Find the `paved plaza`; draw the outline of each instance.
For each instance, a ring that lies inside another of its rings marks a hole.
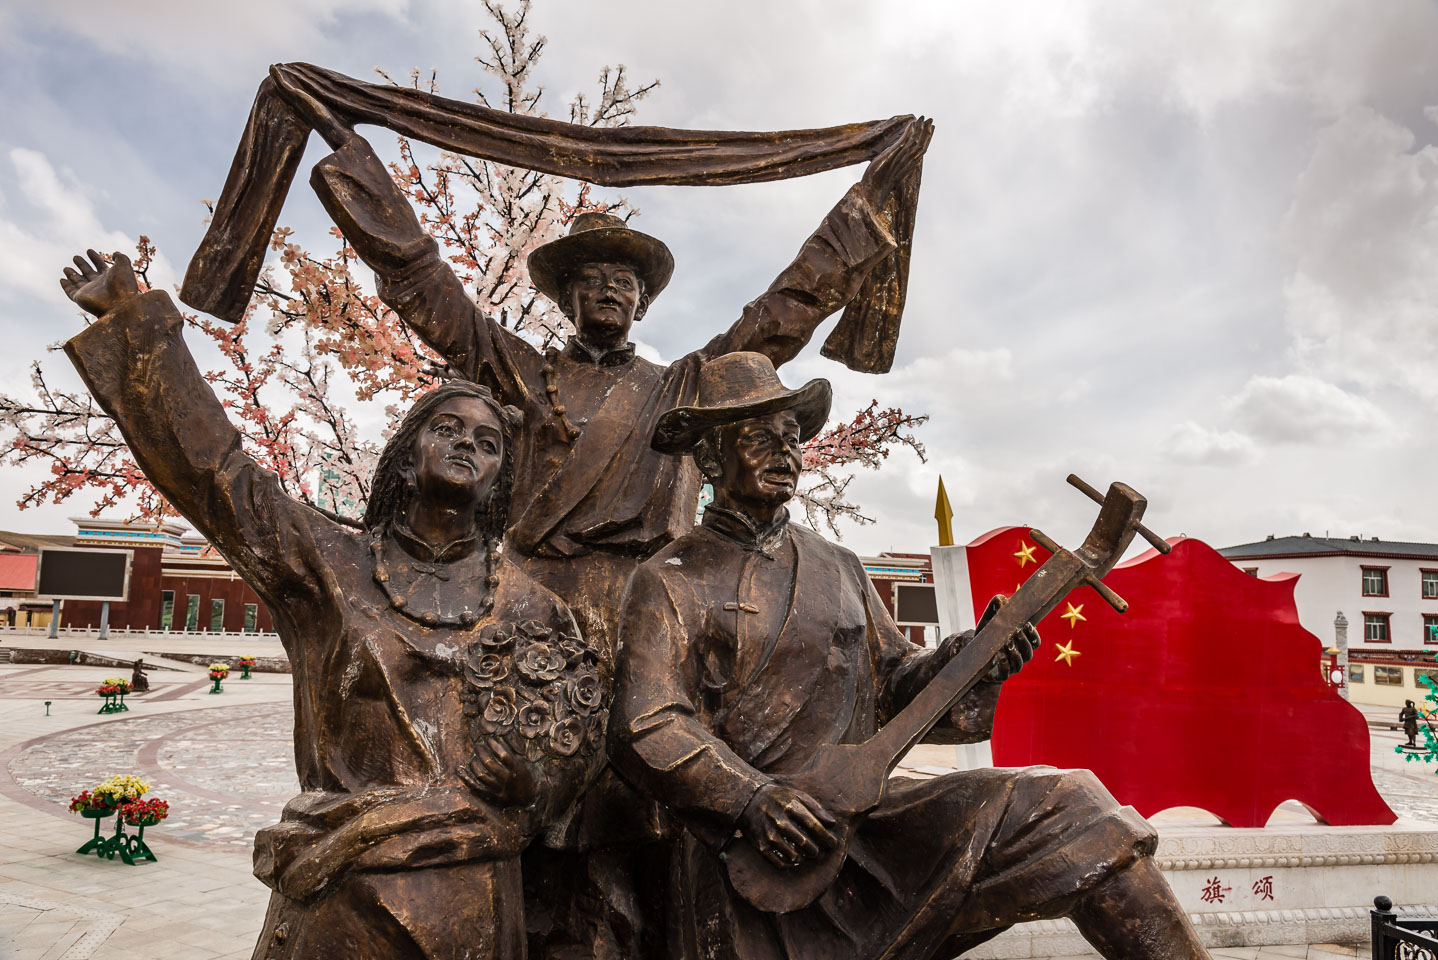
[[[269,890],[251,876],[250,849],[255,830],[276,820],[285,801],[296,792],[291,745],[290,677],[259,673],[247,682],[232,674],[221,695],[212,696],[201,666],[151,671],[152,691],[129,698],[130,712],[100,717],[94,688],[103,677],[122,672],[113,667],[0,664],[0,957],[18,960],[101,957],[111,960],[249,958],[260,927]],[[171,802],[171,818],[145,834],[159,861],[132,866],[73,853],[90,833],[90,823],[66,810],[70,797],[112,773],[134,773],[152,781],[152,795]],[[1373,733],[1374,776],[1380,790],[1400,816],[1438,824],[1438,778],[1428,766],[1404,763],[1392,752],[1399,736],[1380,730]],[[1224,958],[1354,957],[1354,947],[1335,946],[1217,949],[1212,955]],[[909,772],[922,776],[942,765],[946,748],[921,748]],[[1156,818],[1161,830],[1169,813]]]

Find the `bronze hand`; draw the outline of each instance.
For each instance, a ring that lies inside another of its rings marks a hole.
[[[778,867],[794,866],[805,859],[816,857],[835,846],[837,839],[830,830],[836,822],[818,801],[802,791],[777,783],[770,783],[760,788],[746,807],[740,819],[744,834],[764,857]]]
[[[934,127],[932,120],[920,117],[908,125],[903,135],[870,163],[860,183],[861,188],[870,202],[879,207],[911,171],[920,164],[933,135]]]
[[[66,267],[60,283],[67,296],[83,309],[100,318],[140,292],[138,282],[128,257],[121,252],[115,252],[109,265],[96,250],[91,249],[86,251],[91,263],[79,256],[73,257],[77,268]]]
[[[1026,623],[1012,635],[1008,644],[993,660],[988,674],[985,679],[990,682],[1003,682],[1018,672],[1030,660],[1042,641],[1033,623]],[[982,630],[998,611],[1007,598],[1001,595],[992,597],[975,631]]]
[[[533,765],[522,757],[515,754],[498,739],[478,743],[475,749],[475,757],[462,773],[462,777],[473,788],[500,806],[520,807],[532,805],[538,796],[538,785]]]

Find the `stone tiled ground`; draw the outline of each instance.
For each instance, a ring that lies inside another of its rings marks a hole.
[[[254,829],[277,818],[279,806],[294,788],[289,745],[289,677],[261,675],[249,682],[226,681],[224,695],[210,697],[202,671],[152,673],[152,692],[133,699],[130,713],[99,717],[93,687],[113,668],[0,666],[0,956],[10,960],[104,957],[119,960],[241,960],[250,956],[269,892],[252,876],[248,843]],[[110,772],[140,772],[156,781],[153,793],[174,803],[174,817],[146,833],[159,862],[133,866],[73,854],[89,833],[88,824],[66,811],[69,796]]]
[[[103,957],[107,960],[239,960],[250,956],[269,892],[251,876],[249,848],[255,830],[276,820],[282,805],[296,790],[292,764],[289,676],[259,675],[250,682],[227,680],[224,695],[211,697],[202,670],[153,673],[153,692],[133,699],[130,713],[98,717],[94,685],[113,668],[35,667],[0,663],[0,957],[22,960]],[[88,833],[88,823],[66,812],[69,797],[111,772],[135,772],[154,780],[153,793],[173,803],[172,818],[146,834],[160,861],[134,867],[73,854]],[[1438,823],[1438,779],[1429,767],[1405,763],[1391,752],[1397,736],[1374,734],[1374,781],[1399,814]],[[1317,960],[1356,955],[1350,946],[1219,948],[1212,956],[1228,960],[1308,957]],[[910,771],[919,775],[950,758],[939,753],[914,756]],[[1301,810],[1283,811],[1278,816],[1301,816]]]
[[[299,792],[293,769],[291,732],[292,716],[288,704],[219,705],[154,716],[145,715],[143,698],[132,698],[136,708],[120,718],[59,733],[23,749],[7,764],[10,780],[43,802],[63,807],[73,795],[111,773],[132,772],[151,780],[153,794],[171,801],[174,812],[161,829],[165,838],[208,848],[221,845],[248,852],[256,830],[277,820],[285,801]],[[237,681],[226,681],[227,690]]]

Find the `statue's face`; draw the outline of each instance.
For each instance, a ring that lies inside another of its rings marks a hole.
[[[714,482],[732,499],[738,502],[770,507],[781,505],[794,496],[802,467],[802,456],[799,424],[792,411],[782,411],[768,416],[751,419],[724,427],[720,432],[719,451],[721,476]]]
[[[569,313],[582,339],[588,342],[606,344],[621,344],[627,339],[629,331],[636,318],[643,294],[642,284],[636,272],[628,265],[616,263],[591,263],[580,266],[570,280],[567,293]]]
[[[487,496],[500,470],[503,454],[502,428],[495,414],[484,402],[472,397],[454,397],[437,406],[416,439],[411,459],[411,468],[417,496],[441,499],[453,503],[471,503],[476,506]]]

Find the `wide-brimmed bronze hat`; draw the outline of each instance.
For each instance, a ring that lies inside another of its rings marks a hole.
[[[627,226],[621,218],[606,213],[586,212],[576,217],[567,235],[536,248],[529,255],[527,262],[532,285],[557,303],[562,295],[562,284],[566,275],[581,264],[601,262],[630,264],[639,276],[651,301],[666,286],[672,276],[674,265],[672,254],[662,241]]]
[[[831,384],[825,379],[814,379],[795,391],[784,387],[767,355],[749,352],[734,352],[704,362],[700,368],[697,403],[668,411],[659,418],[650,444],[656,451],[672,454],[688,454],[710,428],[788,410],[793,411],[800,426],[800,439],[805,442],[818,434],[828,417],[832,398]]]

